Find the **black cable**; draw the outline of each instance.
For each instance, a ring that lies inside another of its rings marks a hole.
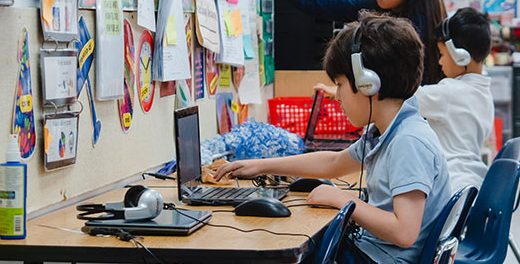
[[[213,210],[210,212],[215,213],[233,213],[236,211],[232,210]]]
[[[141,247],[159,263],[163,264],[164,262],[159,259],[155,254],[148,249],[148,248],[138,241],[136,237],[130,233],[122,229],[118,229],[112,232],[109,232],[109,234],[116,236],[119,240],[127,242],[132,241],[137,248]],[[146,259],[143,255],[143,259],[146,263]]]
[[[284,233],[276,232],[265,229],[257,228],[259,229],[249,229],[247,230],[227,225],[212,224],[208,223],[184,213],[180,210],[176,208],[174,204],[165,204],[165,209],[175,210],[176,211],[180,214],[193,220],[197,221],[197,222],[207,226],[225,228],[231,229],[245,233],[260,232],[264,232],[280,236],[286,236],[305,237],[309,239],[315,248],[317,245],[313,238],[310,236],[306,234],[292,233]]]
[[[161,260],[145,246],[140,242],[136,239],[134,238],[131,240],[142,248],[155,259],[158,263],[162,264],[166,263]]]
[[[365,152],[367,139],[368,135],[369,126],[371,121],[372,111],[372,96],[369,96],[369,100],[370,106],[369,116],[367,126],[365,133],[365,138],[363,144],[362,156],[361,163],[361,170],[359,180],[360,184],[359,186],[361,187],[362,185],[362,179],[364,167]],[[364,200],[361,196],[362,191],[360,187],[359,189],[359,193],[358,195],[359,199]]]
[[[336,180],[346,184],[349,185],[350,185],[350,183],[346,181],[339,178],[336,178]]]
[[[338,209],[332,206],[319,204],[310,204],[304,203],[306,204],[299,204],[287,205],[288,208],[293,207],[307,206],[316,208],[331,209]]]
[[[171,180],[175,180],[177,178],[169,176],[165,174],[159,173],[143,172],[142,175],[143,181],[145,178],[145,176],[150,176],[154,177],[158,179],[167,180],[167,179]]]

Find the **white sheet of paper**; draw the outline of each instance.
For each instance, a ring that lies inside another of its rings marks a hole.
[[[98,100],[108,100],[119,99],[123,97],[124,67],[124,46],[123,23],[123,14],[121,0],[98,0],[96,3],[96,50],[96,96]]]
[[[75,97],[77,92],[76,90],[77,72],[77,64],[76,57],[68,57],[65,56],[61,57],[44,57],[45,71],[45,75],[46,99],[48,100],[68,98]]]
[[[155,10],[154,4],[154,0],[138,0],[138,8],[137,12],[138,14],[137,20],[137,24],[154,32],[156,31]]]
[[[196,32],[199,43],[204,47],[216,53],[219,53],[220,49],[219,26],[217,9],[214,0],[197,0],[196,7]]]
[[[169,16],[173,16],[175,20],[175,24],[177,36],[177,40],[175,45],[162,45],[162,77],[159,81],[166,81],[190,79],[191,75],[190,63],[189,63],[185,29],[184,28],[184,18],[182,6],[182,1],[172,1],[169,11],[165,14],[167,18],[162,22],[166,23]],[[165,35],[165,24],[162,27],[162,34],[160,38],[161,43],[163,43]],[[161,2],[167,2],[166,0]]]
[[[245,60],[245,64],[244,77],[238,88],[238,93],[241,104],[261,104],[260,76],[259,73],[258,48],[258,41],[256,32],[257,26],[255,22],[256,20],[256,7],[254,4],[250,4],[244,12],[248,12],[249,16],[247,17],[250,23],[248,23],[249,28],[249,32],[254,33],[249,36],[252,40],[251,43],[254,54],[253,58]],[[253,0],[242,0],[238,3],[249,1],[255,1]]]
[[[227,35],[225,22],[224,17],[225,12],[231,11],[237,8],[237,5],[234,5],[227,2],[227,0],[217,0],[217,6],[219,21],[220,31],[220,52],[217,57],[217,63],[227,64],[235,66],[240,66],[244,65],[244,60],[243,43],[242,34],[236,37]]]

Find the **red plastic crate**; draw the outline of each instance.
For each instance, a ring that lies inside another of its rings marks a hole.
[[[275,126],[280,127],[304,137],[306,132],[313,102],[313,97],[277,97],[268,100],[269,110],[269,122]],[[339,102],[329,98],[324,98],[321,105],[320,115],[316,126],[315,135],[345,134],[357,131],[360,129],[353,126],[348,120],[343,111]]]

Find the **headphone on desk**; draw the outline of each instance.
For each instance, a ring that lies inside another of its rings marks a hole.
[[[351,60],[354,77],[355,85],[356,89],[366,96],[372,96],[379,92],[381,85],[380,78],[376,72],[364,67],[362,59],[361,44],[361,37],[362,35],[360,31],[361,23],[354,31],[352,39],[352,43]]]
[[[455,64],[459,66],[467,66],[471,61],[471,56],[469,52],[465,49],[463,48],[457,48],[454,43],[449,33],[449,22],[450,20],[448,16],[442,23],[441,28],[442,26],[442,32],[446,47],[447,47],[448,52],[453,60],[454,60]]]
[[[77,205],[76,209],[83,212],[77,215],[77,218],[81,220],[111,220],[115,219],[134,220],[149,220],[158,216],[161,212],[164,206],[164,202],[160,193],[154,190],[145,187],[141,185],[134,185],[125,194],[124,201],[120,202],[101,204],[87,204]],[[99,216],[91,216],[102,213],[106,213]]]

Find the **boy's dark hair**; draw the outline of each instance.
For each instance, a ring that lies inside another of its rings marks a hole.
[[[371,69],[379,75],[381,82],[378,99],[382,100],[388,98],[406,99],[412,97],[421,81],[423,69],[423,45],[418,34],[408,20],[403,18],[394,18],[387,15],[383,15],[370,12],[361,12],[359,21],[348,24],[346,28],[330,41],[324,57],[323,66],[330,79],[333,80],[341,75],[346,75],[351,85],[353,92],[357,92],[351,63],[352,41],[353,34],[356,27],[360,26],[358,33],[362,35],[360,40],[363,64],[365,68]]]
[[[454,45],[458,48],[462,48],[466,49],[477,63],[481,62],[489,55],[491,47],[491,36],[489,19],[486,14],[481,13],[470,7],[460,9],[447,21],[449,29],[449,38],[453,39]],[[445,41],[442,31],[443,22],[437,28],[437,33],[438,41],[443,42]]]

